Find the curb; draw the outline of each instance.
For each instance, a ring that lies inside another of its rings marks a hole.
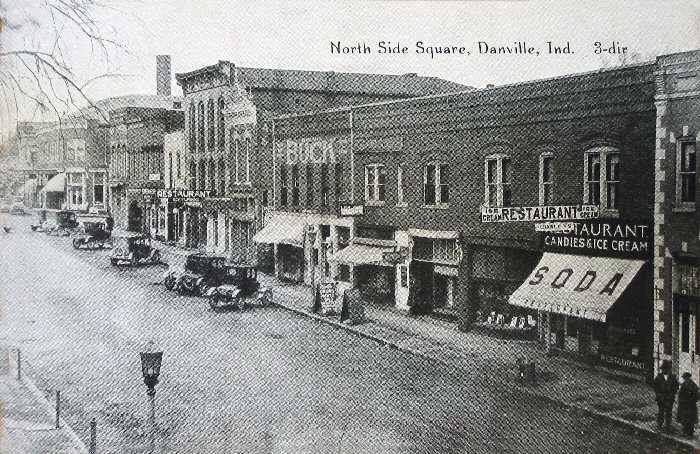
[[[46,411],[50,419],[55,417],[55,409],[40,390],[37,387],[31,379],[25,375],[22,375],[20,382],[25,385],[34,396],[42,407],[46,410]],[[66,433],[75,446],[76,450],[82,454],[88,454],[89,452],[86,446],[66,421],[61,417],[59,418],[60,424],[60,428],[58,429]]]
[[[526,395],[543,399],[553,404],[611,422],[619,426],[630,428],[655,437],[659,437],[694,450],[698,448],[695,444],[685,439],[656,431],[652,429],[616,416],[604,413],[572,403],[559,400],[545,394],[538,393],[530,389],[520,386],[515,388],[516,392]],[[367,333],[352,326],[290,306],[274,301],[273,304],[288,311],[307,317],[332,326],[338,329],[343,329],[356,335],[376,342],[380,344],[436,363],[449,368],[460,368],[441,359],[413,349],[401,346],[394,342],[372,334]]]

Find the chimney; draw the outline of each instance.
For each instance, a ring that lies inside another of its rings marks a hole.
[[[157,64],[156,73],[157,95],[162,96],[171,96],[171,55],[158,55],[156,58]]]

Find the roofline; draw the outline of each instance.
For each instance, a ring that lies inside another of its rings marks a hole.
[[[626,65],[610,68],[602,68],[595,70],[545,78],[518,82],[490,87],[474,88],[467,90],[406,98],[369,103],[352,105],[334,109],[307,112],[296,114],[289,114],[276,116],[269,119],[271,121],[295,118],[299,118],[324,113],[329,113],[346,111],[350,112],[354,109],[368,107],[387,105],[422,100],[435,99],[463,94],[470,94],[494,91],[501,89],[522,86],[539,83],[590,75],[617,71],[656,65],[656,60]]]

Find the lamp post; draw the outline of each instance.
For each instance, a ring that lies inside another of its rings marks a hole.
[[[155,386],[158,382],[162,358],[162,352],[156,350],[154,341],[149,341],[144,351],[140,353],[142,372],[145,383],[147,387],[147,394],[149,399],[150,409],[150,446],[149,453],[155,453],[155,433],[156,429],[155,408]]]

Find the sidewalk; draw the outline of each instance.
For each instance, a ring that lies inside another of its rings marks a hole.
[[[700,449],[700,437],[690,440],[680,437],[680,426],[674,422],[674,434],[665,434],[657,432],[655,417],[657,410],[651,387],[640,380],[612,374],[608,371],[554,357],[547,357],[536,341],[505,340],[474,332],[460,332],[454,324],[427,317],[410,316],[393,309],[367,306],[368,322],[353,326],[341,323],[338,317],[324,317],[310,312],[314,294],[309,286],[284,283],[271,276],[259,273],[260,284],[273,288],[273,299],[276,305],[352,332],[358,335],[458,370],[477,371],[512,377],[512,382],[517,391],[538,399],[542,399],[647,433],[656,434],[692,449]],[[536,363],[538,386],[516,384],[517,358]]]
[[[55,429],[55,410],[44,396],[28,378],[17,379],[15,370],[9,374],[0,374],[0,417],[2,424],[0,435],[0,454],[86,454],[88,450],[73,431],[62,419],[60,429]],[[11,372],[6,368],[3,372]]]

